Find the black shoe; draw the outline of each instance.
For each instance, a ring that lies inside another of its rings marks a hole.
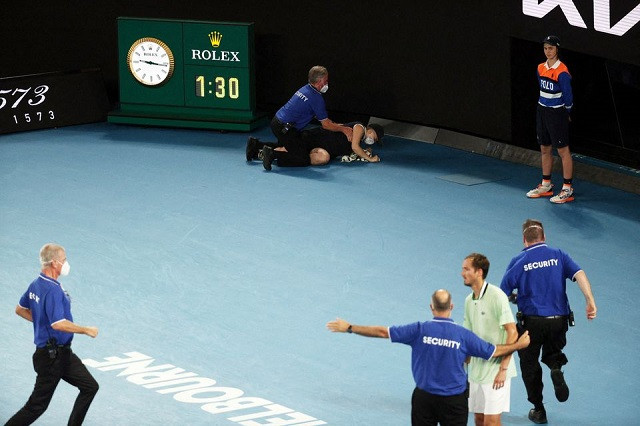
[[[547,423],[546,412],[544,408],[540,410],[535,410],[537,409],[533,408],[529,411],[528,418],[531,422],[532,422],[536,424],[545,424]]]
[[[257,138],[249,137],[247,141],[246,150],[246,161],[249,162],[256,158],[258,153],[258,144],[259,140]]]
[[[270,171],[272,168],[272,163],[275,155],[274,152],[273,148],[272,148],[268,146],[264,146],[262,150],[263,158],[263,166],[265,170]]]
[[[556,397],[559,402],[564,402],[568,399],[569,395],[569,389],[564,379],[563,372],[559,369],[551,369],[551,376],[554,387]]]

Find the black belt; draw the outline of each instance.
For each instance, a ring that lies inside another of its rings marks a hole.
[[[524,315],[524,318],[537,319],[564,319],[568,318],[569,315],[562,315],[544,316]]]
[[[71,344],[66,344],[64,345],[56,345],[56,347],[61,348],[70,348],[71,346]],[[48,348],[45,346],[41,347],[38,347],[35,349],[40,350],[44,350]]]
[[[288,126],[289,128],[296,129],[293,123],[289,123],[281,121],[277,116],[274,116],[274,119],[279,125],[284,126]]]

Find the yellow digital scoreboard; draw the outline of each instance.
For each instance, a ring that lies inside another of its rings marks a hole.
[[[119,108],[109,114],[108,121],[116,123],[248,131],[267,123],[266,115],[255,112],[255,71],[253,23],[237,23],[126,18],[118,18],[118,36],[120,103]]]

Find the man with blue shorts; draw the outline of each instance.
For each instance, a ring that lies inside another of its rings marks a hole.
[[[450,317],[453,306],[450,293],[442,288],[433,293],[430,306],[433,316],[433,320],[392,327],[353,325],[339,318],[327,324],[327,328],[333,332],[353,333],[368,337],[389,338],[391,342],[407,344],[412,348],[412,371],[416,386],[412,398],[411,422],[413,426],[457,425],[462,426],[467,424],[468,415],[467,390],[467,376],[464,369],[464,362],[469,355],[488,359],[502,356],[524,348],[530,343],[526,332],[513,344],[494,345],[483,340],[469,330],[454,323]]]

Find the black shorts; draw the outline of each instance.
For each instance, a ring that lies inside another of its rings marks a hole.
[[[569,146],[569,116],[568,112],[564,107],[556,108],[544,107],[538,104],[537,109],[536,121],[537,139],[539,145],[547,146],[552,145],[557,148],[561,148]]]

